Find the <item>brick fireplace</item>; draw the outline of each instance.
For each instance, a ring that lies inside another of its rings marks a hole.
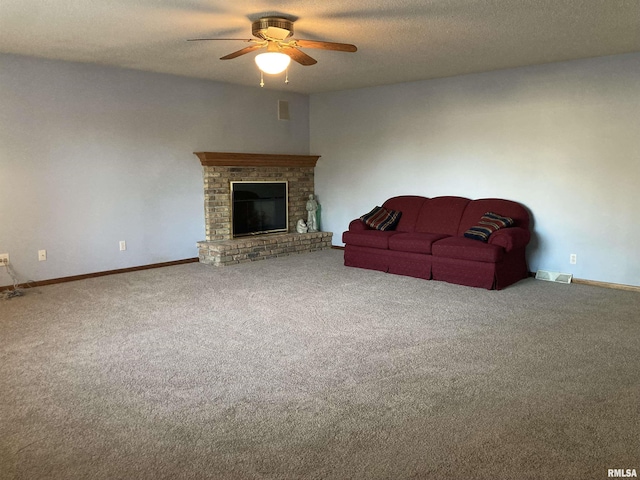
[[[296,233],[296,222],[301,218],[307,220],[306,203],[309,194],[314,193],[314,169],[319,156],[255,154],[213,152],[195,152],[203,165],[205,225],[206,240],[198,242],[200,262],[217,266],[228,265],[269,258],[330,248],[332,232],[319,232],[302,234]],[[287,233],[237,238],[233,238],[230,181],[249,181],[253,182],[283,180],[288,181],[288,207],[289,217]]]

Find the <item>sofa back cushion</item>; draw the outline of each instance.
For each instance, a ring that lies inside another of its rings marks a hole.
[[[427,197],[407,195],[405,196],[401,196],[393,197],[384,202],[383,207],[387,209],[394,210],[402,212],[400,220],[395,229],[395,231],[402,232],[414,232],[417,217],[420,210],[427,198]]]
[[[463,235],[465,231],[477,224],[481,217],[488,212],[492,212],[498,215],[512,218],[514,221],[514,227],[521,227],[525,229],[529,229],[529,215],[527,210],[520,204],[516,202],[502,199],[480,199],[470,201],[464,211],[458,229],[457,235]]]
[[[416,223],[416,232],[422,232],[438,234],[457,235],[460,222],[466,207],[470,201],[468,198],[452,196],[442,196],[428,199],[425,201],[418,215]]]

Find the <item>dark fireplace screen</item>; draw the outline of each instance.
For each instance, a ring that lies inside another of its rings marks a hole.
[[[232,207],[233,217],[232,228],[234,237],[283,232],[288,232],[288,218],[287,203],[288,185],[286,181],[266,182],[246,182],[231,182]]]

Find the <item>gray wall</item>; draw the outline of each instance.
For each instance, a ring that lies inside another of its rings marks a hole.
[[[393,195],[416,194],[428,196],[457,195],[471,198],[500,197],[519,201],[531,210],[534,221],[534,238],[528,253],[530,268],[573,273],[578,278],[640,286],[640,193],[640,53],[458,77],[311,96],[311,153],[322,155],[316,170],[316,188],[322,208],[323,228],[334,232],[334,244],[339,244],[347,223]],[[569,256],[577,253],[577,264],[570,265]]]
[[[309,154],[309,108],[306,96],[149,73],[0,54],[0,253],[7,253],[21,280],[40,280],[189,258],[197,256],[196,242],[204,239],[204,221],[202,168],[193,151],[216,151]],[[277,100],[290,101],[291,121],[277,121]],[[38,263],[37,250],[46,248],[49,260]],[[0,268],[0,286],[12,283],[4,270]],[[127,251],[119,252],[118,241],[127,241]]]
[[[40,280],[195,257],[195,242],[204,239],[202,169],[192,152],[202,150],[322,155],[316,170],[316,189],[322,204],[323,229],[333,231],[336,245],[348,222],[394,194],[459,195],[475,198],[494,196],[519,200],[533,212],[535,237],[529,250],[530,269],[570,272],[581,278],[640,286],[640,255],[636,246],[640,234],[637,207],[640,202],[640,53],[390,86],[315,95],[306,96],[149,73],[0,54],[0,253],[8,253],[22,280]],[[292,121],[277,121],[277,99],[290,101]],[[49,251],[46,263],[36,260],[39,248]],[[0,268],[0,285],[10,284],[10,278]],[[128,251],[118,251],[118,240],[127,240]],[[569,253],[578,254],[578,264],[569,265]]]

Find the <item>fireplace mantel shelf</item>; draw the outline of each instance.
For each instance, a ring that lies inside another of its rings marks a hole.
[[[298,155],[266,154],[233,153],[221,152],[193,152],[201,161],[202,166],[229,166],[258,167],[267,167],[271,166],[278,167],[315,167],[320,156]]]

